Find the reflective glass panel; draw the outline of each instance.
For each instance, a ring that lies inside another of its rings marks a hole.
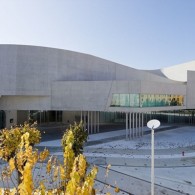
[[[120,94],[120,106],[129,107],[130,106],[129,99],[129,94]]]
[[[140,99],[140,107],[148,107],[148,95],[146,94],[141,94]]]
[[[130,94],[130,107],[139,107],[140,105],[140,100],[139,102],[140,97],[139,99],[139,94]]]
[[[119,94],[113,94],[112,99],[111,106],[120,106],[120,98]]]
[[[148,97],[148,107],[155,107],[156,105],[156,99],[159,97],[155,97],[157,96],[153,94],[149,94]]]

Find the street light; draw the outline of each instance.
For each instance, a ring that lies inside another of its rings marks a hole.
[[[160,125],[160,121],[159,121],[155,119],[148,121],[147,126],[147,127],[151,129],[151,195],[154,195],[154,129],[158,128]]]

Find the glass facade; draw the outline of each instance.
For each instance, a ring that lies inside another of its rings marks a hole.
[[[130,94],[130,104],[129,102],[130,106],[131,107],[139,107],[140,105],[140,99],[139,94]]]
[[[155,107],[174,106],[182,106],[184,102],[184,96],[182,95],[155,94],[113,94],[112,98],[111,107]]]
[[[35,121],[39,123],[55,122],[61,122],[62,120],[62,111],[30,111],[30,116],[31,120]]]
[[[118,94],[113,94],[112,99],[111,106],[116,106],[116,107],[120,106],[120,95]]]
[[[129,95],[130,94],[120,94],[119,97],[120,103],[119,104],[120,106],[129,107],[130,106],[129,102],[130,104]]]
[[[195,110],[177,110],[173,111],[169,110],[171,111],[156,111],[152,112],[144,113],[144,125],[146,125],[149,120],[154,119],[154,118],[159,120],[162,124],[188,124],[195,125]],[[107,124],[125,124],[126,118],[125,113],[115,112],[100,112],[100,123],[102,124],[106,123]],[[114,128],[116,127],[114,126],[110,126]],[[135,121],[135,118],[134,119]]]
[[[157,119],[163,123],[168,123],[185,124],[195,124],[195,110],[177,110],[173,111],[164,111],[158,112],[144,113],[145,120],[145,124],[146,122],[154,118]]]
[[[169,123],[182,124],[190,124],[195,125],[195,110],[171,110],[169,111],[158,111],[148,112],[143,114],[144,118],[143,123],[144,121],[144,125],[146,125],[148,121],[154,118],[159,120],[160,122],[165,124]],[[62,112],[65,112],[67,116],[68,115],[72,116],[73,117],[75,121],[79,121],[81,118],[80,112],[76,112],[56,111],[30,111],[31,117],[31,119],[38,122],[38,124],[51,123],[55,123],[57,122],[62,123]],[[120,128],[123,129],[125,128],[126,117],[126,113],[124,112],[100,112],[99,115],[99,121],[102,129],[114,129]],[[0,114],[0,125],[4,124],[3,121],[5,121],[4,115],[1,111]],[[135,105],[137,105],[138,101],[137,100],[137,96],[131,96],[134,97],[134,103],[130,104],[130,106],[134,104]],[[129,99],[131,99],[130,96],[129,95]]]

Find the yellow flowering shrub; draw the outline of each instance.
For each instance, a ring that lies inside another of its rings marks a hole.
[[[29,124],[24,124],[24,126],[22,126],[9,129],[11,130],[5,129],[1,130],[0,133],[0,158],[8,162],[10,159],[14,157],[17,152],[18,147],[21,142],[21,136],[28,132],[29,134],[29,145],[34,146],[34,144],[40,143],[41,135],[40,131],[35,128],[34,125],[30,126]]]
[[[8,162],[8,167],[5,167],[4,172],[0,174],[3,176],[1,177],[6,179],[12,175],[15,170],[18,174],[18,185],[14,187],[10,188],[0,188],[0,194],[7,195],[52,195],[91,195],[96,193],[93,187],[95,178],[98,171],[97,167],[93,167],[91,171],[87,175],[87,163],[86,159],[83,154],[79,154],[76,158],[73,147],[75,139],[73,133],[70,129],[66,136],[64,152],[63,156],[64,158],[63,165],[55,157],[50,157],[45,164],[45,161],[49,155],[49,151],[46,149],[41,152],[33,148],[33,144],[40,142],[40,134],[36,128],[32,128],[27,124],[23,127],[17,127],[10,130],[1,130],[1,139],[2,143],[0,149],[0,158]],[[37,185],[33,179],[33,174],[34,168],[37,162],[44,164],[45,174],[49,176],[53,184],[53,188],[48,188],[47,183],[47,179],[40,179]],[[36,135],[32,136],[34,132]],[[16,140],[15,142],[14,137]]]

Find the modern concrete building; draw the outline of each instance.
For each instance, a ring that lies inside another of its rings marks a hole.
[[[195,84],[195,61],[159,70],[147,71],[139,70],[90,55],[65,50],[34,46],[14,45],[0,45],[0,128],[9,127],[14,124],[18,124],[28,119],[30,115],[41,124],[50,122],[69,123],[82,119],[86,128],[90,134],[98,132],[100,128],[99,124],[123,122],[126,126],[127,132],[127,137],[131,138],[142,135],[142,127],[153,114],[162,121],[169,122],[173,121],[173,116],[183,122],[193,122],[193,112],[185,111],[188,109],[195,109]]]

